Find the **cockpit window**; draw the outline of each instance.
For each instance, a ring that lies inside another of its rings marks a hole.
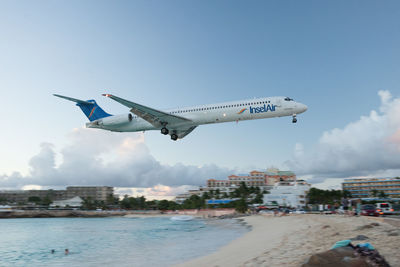
[[[283,100],[288,101],[292,101],[294,100],[288,97],[287,97]]]

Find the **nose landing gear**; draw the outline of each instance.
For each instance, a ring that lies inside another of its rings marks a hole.
[[[293,114],[292,119],[292,123],[296,123],[297,121],[296,114]]]

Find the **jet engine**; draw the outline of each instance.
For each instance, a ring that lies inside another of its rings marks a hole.
[[[131,122],[133,118],[133,116],[130,112],[129,114],[117,115],[112,116],[103,118],[100,123],[101,124],[105,126],[119,126]]]

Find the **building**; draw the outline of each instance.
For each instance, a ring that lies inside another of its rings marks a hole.
[[[230,192],[237,188],[243,181],[248,187],[255,186],[259,187],[264,190],[268,190],[273,187],[276,182],[285,181],[296,181],[296,176],[293,172],[289,171],[281,171],[275,168],[268,168],[266,172],[258,171],[252,171],[248,174],[238,175],[230,175],[227,180],[221,180],[211,179],[207,180],[207,187],[210,189],[218,189],[221,191]]]
[[[90,197],[92,200],[101,201],[106,201],[109,196],[114,196],[114,188],[106,186],[83,186],[79,187],[71,186],[66,188],[66,190],[55,190],[51,189],[47,190],[8,190],[0,191],[0,202],[14,203],[18,204],[23,203],[28,203],[30,197],[38,197],[42,200],[48,198],[52,201],[55,201],[69,199],[78,196],[82,198],[86,198]]]
[[[279,206],[283,206],[295,208],[302,208],[306,206],[306,198],[307,194],[310,189],[311,185],[303,180],[298,180],[296,181],[283,181],[277,182],[269,192],[269,194],[264,194],[263,202],[266,204],[276,202]]]
[[[270,190],[276,182],[282,182],[286,181],[288,182],[296,180],[296,176],[293,172],[289,171],[281,171],[275,168],[270,168],[265,171],[252,171],[248,174],[230,175],[227,180],[213,179],[208,179],[207,182],[206,187],[201,187],[197,190],[189,190],[189,192],[177,195],[175,199],[176,202],[181,204],[193,194],[200,196],[205,192],[217,191],[218,190],[220,194],[229,194],[234,191],[239,187],[242,182],[246,184],[246,186],[251,187],[258,187],[262,190]]]
[[[185,200],[190,198],[191,195],[188,193],[181,193],[183,194],[178,194],[175,198],[175,202],[179,204],[182,204]]]
[[[82,206],[83,202],[83,200],[78,196],[77,196],[70,199],[62,200],[57,200],[50,204],[50,207],[57,207],[63,208],[67,207],[74,208],[79,208]]]
[[[70,186],[66,188],[66,198],[72,198],[76,196],[78,196],[84,199],[86,198],[90,198],[93,200],[100,201],[104,201],[105,203],[109,197],[113,197],[114,193],[114,189],[113,187],[105,186]]]
[[[345,179],[342,185],[342,189],[350,192],[353,198],[359,198],[376,197],[375,193],[383,192],[386,195],[392,198],[400,198],[400,176],[395,178],[363,178]]]
[[[196,195],[200,197],[206,192],[208,191],[207,188],[203,187],[199,187],[199,189],[189,190],[185,193],[179,194],[175,197],[175,202],[179,204],[182,204],[185,200],[190,198],[192,195]]]
[[[274,186],[276,182],[285,181],[295,181],[296,179],[296,174],[291,171],[281,171],[278,169],[274,168],[270,168],[264,173],[265,181],[266,185],[270,186]]]

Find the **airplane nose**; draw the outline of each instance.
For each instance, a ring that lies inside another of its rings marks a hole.
[[[308,106],[304,104],[300,104],[300,112],[298,113],[302,113],[306,111],[307,111],[308,107]]]

